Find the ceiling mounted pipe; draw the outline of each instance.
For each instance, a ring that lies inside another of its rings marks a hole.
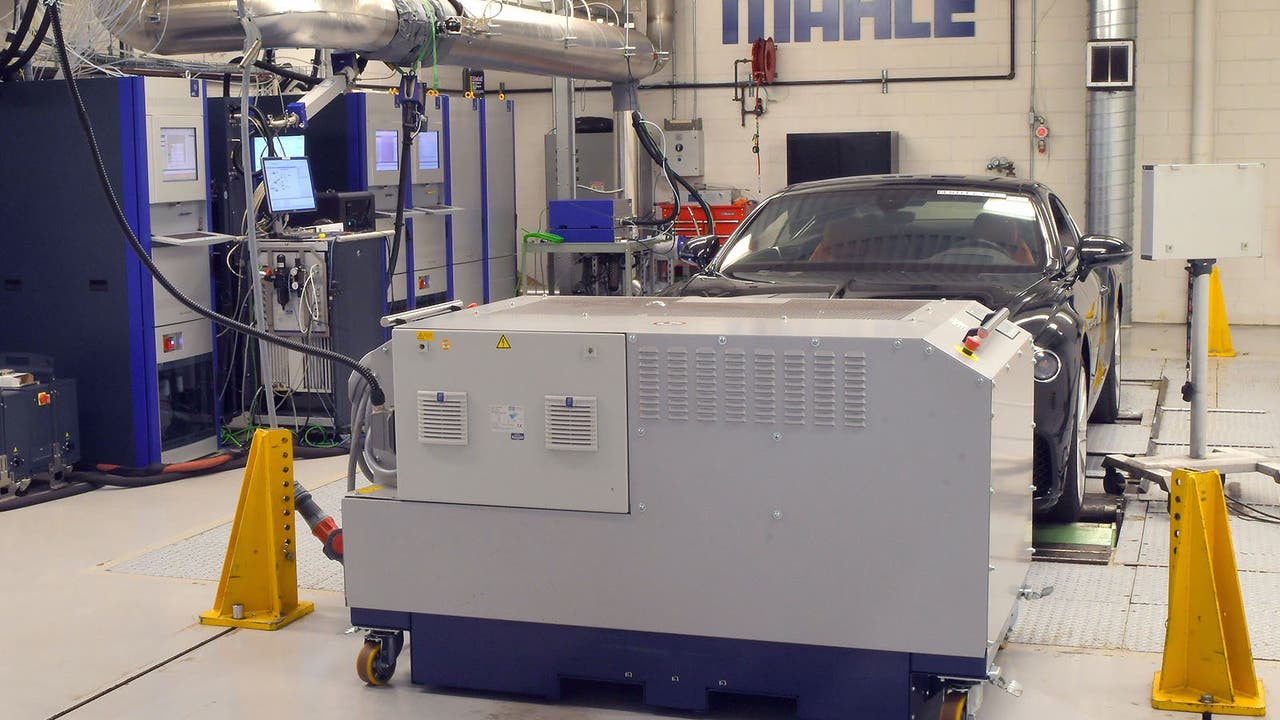
[[[267,49],[315,48],[357,52],[369,59],[409,66],[420,56],[431,57],[432,19],[451,19],[458,32],[438,34],[434,56],[439,64],[623,83],[648,77],[662,67],[663,59],[648,38],[637,32],[489,0],[245,0],[245,6]],[[245,42],[235,0],[124,0],[124,7],[107,8],[113,17],[128,18],[107,28],[115,37],[138,49],[164,55],[241,51]]]

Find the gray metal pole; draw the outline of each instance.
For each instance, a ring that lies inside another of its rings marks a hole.
[[[238,0],[238,9],[246,35],[244,62],[242,73],[240,109],[240,143],[244,178],[246,233],[248,257],[246,264],[254,300],[254,326],[260,330],[266,331],[265,308],[261,279],[258,274],[259,254],[256,232],[256,218],[251,160],[252,148],[248,110],[250,99],[250,73],[253,66],[252,58],[262,47],[243,0]],[[257,340],[259,364],[259,373],[265,398],[269,427],[278,427],[270,359],[266,343]]]
[[[1191,379],[1192,385],[1190,423],[1190,453],[1192,458],[1203,459],[1208,455],[1207,433],[1209,370],[1209,295],[1210,273],[1214,261],[1191,261],[1193,278],[1192,309]]]

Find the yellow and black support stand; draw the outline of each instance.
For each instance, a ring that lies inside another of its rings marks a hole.
[[[1236,353],[1233,347],[1225,305],[1221,281],[1218,267],[1214,265],[1210,278],[1209,316],[1209,356],[1214,357],[1235,357]]]
[[[313,603],[298,600],[293,475],[293,441],[290,431],[277,429],[258,429],[253,438],[214,608],[200,616],[201,624],[268,630],[276,630],[313,611]]]
[[[1156,709],[1219,714],[1261,716],[1265,714],[1264,691],[1254,667],[1220,475],[1217,471],[1199,472],[1175,470],[1169,489],[1170,536],[1169,611],[1162,667],[1153,680],[1152,705]]]

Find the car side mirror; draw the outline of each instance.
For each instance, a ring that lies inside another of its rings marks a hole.
[[[688,239],[684,244],[679,253],[681,259],[695,265],[704,271],[720,248],[719,237],[712,235]]]
[[[1088,235],[1081,239],[1079,246],[1079,261],[1082,274],[1097,267],[1119,264],[1129,259],[1132,255],[1132,250],[1128,243],[1118,238],[1102,235]]]

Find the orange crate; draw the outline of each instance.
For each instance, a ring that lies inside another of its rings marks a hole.
[[[751,205],[712,205],[711,210],[716,226],[716,235],[723,243],[737,228],[750,212]],[[705,234],[708,226],[705,213],[699,205],[683,205],[672,227],[678,235],[693,237]],[[658,208],[663,217],[672,209],[672,203],[659,203]]]

